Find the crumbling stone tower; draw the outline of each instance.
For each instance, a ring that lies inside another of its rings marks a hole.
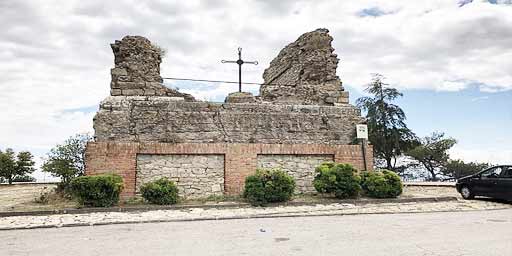
[[[339,78],[336,74],[337,65],[339,61],[331,44],[333,39],[328,33],[328,29],[317,29],[317,30],[303,34],[294,42],[288,45],[280,51],[279,55],[270,63],[270,67],[265,70],[263,75],[264,81],[264,85],[260,89],[260,95],[262,100],[285,104],[302,104],[325,105],[348,104],[348,92],[343,89],[342,84]]]
[[[111,45],[114,55],[114,60],[115,66],[111,71],[111,96],[161,96],[182,97],[187,101],[192,101],[196,100],[191,95],[182,93],[170,88],[164,86],[162,77],[160,75],[160,67],[162,50],[158,47],[154,45],[146,38],[139,36],[125,36],[121,41],[117,40]]]

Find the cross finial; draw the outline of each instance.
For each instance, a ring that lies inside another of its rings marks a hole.
[[[238,60],[234,61],[232,61],[222,60],[221,63],[234,63],[238,64],[239,68],[239,92],[242,92],[242,88],[241,83],[242,85],[241,78],[241,68],[243,64],[252,64],[256,65],[259,63],[256,61],[246,61],[242,60],[241,53],[242,53],[242,49],[240,46],[238,49]]]

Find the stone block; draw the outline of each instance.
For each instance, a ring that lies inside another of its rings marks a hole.
[[[225,99],[225,103],[254,103],[256,102],[256,98],[249,92],[232,92],[234,93],[230,93]]]
[[[117,68],[112,68],[111,71],[111,75],[120,76],[127,76],[128,74],[127,70],[125,68],[121,68],[115,67]]]

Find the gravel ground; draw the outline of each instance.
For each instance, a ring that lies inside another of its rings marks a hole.
[[[402,197],[413,198],[428,197],[432,197],[453,196],[462,199],[461,195],[457,192],[455,187],[446,187],[424,186],[406,186],[408,185],[404,186],[404,191]]]
[[[76,207],[76,203],[66,200],[53,201],[47,204],[36,203],[35,199],[41,195],[41,193],[51,191],[56,188],[56,184],[24,184],[4,185],[0,185],[0,212],[26,211],[47,210],[62,209],[67,208]]]
[[[0,212],[36,211],[45,210],[59,210],[72,208],[76,208],[76,203],[65,200],[53,200],[46,204],[36,203],[35,198],[39,196],[44,191],[52,191],[57,186],[54,184],[21,184],[19,185],[0,185]],[[404,186],[404,192],[400,198],[415,198],[434,197],[455,196],[460,198],[460,196],[453,187],[430,187],[408,186]],[[337,200],[333,198],[327,198],[316,195],[311,196],[297,196],[293,201],[300,202],[328,202],[336,203]],[[214,201],[204,201],[187,202],[187,203],[200,204],[215,204]]]

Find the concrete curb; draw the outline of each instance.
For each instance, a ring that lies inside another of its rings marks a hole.
[[[402,185],[405,187],[409,186],[422,187],[455,187],[457,183],[453,182],[407,182]]]
[[[175,210],[199,208],[207,209],[216,208],[222,208],[226,209],[233,208],[244,208],[251,207],[251,205],[247,203],[233,203],[235,204],[188,205],[155,206],[157,205],[139,206],[116,207],[98,208],[88,208],[53,210],[31,211],[7,212],[0,212],[0,217],[23,216],[38,216],[45,215],[68,214],[80,214],[102,212],[136,212],[145,211],[168,210]],[[336,204],[334,203],[359,205],[372,204],[395,203],[429,202],[457,201],[457,197],[451,196],[445,197],[406,198],[384,199],[357,199],[337,200],[318,202],[291,202],[272,204],[270,204],[266,207],[291,206],[302,206],[323,205]]]

